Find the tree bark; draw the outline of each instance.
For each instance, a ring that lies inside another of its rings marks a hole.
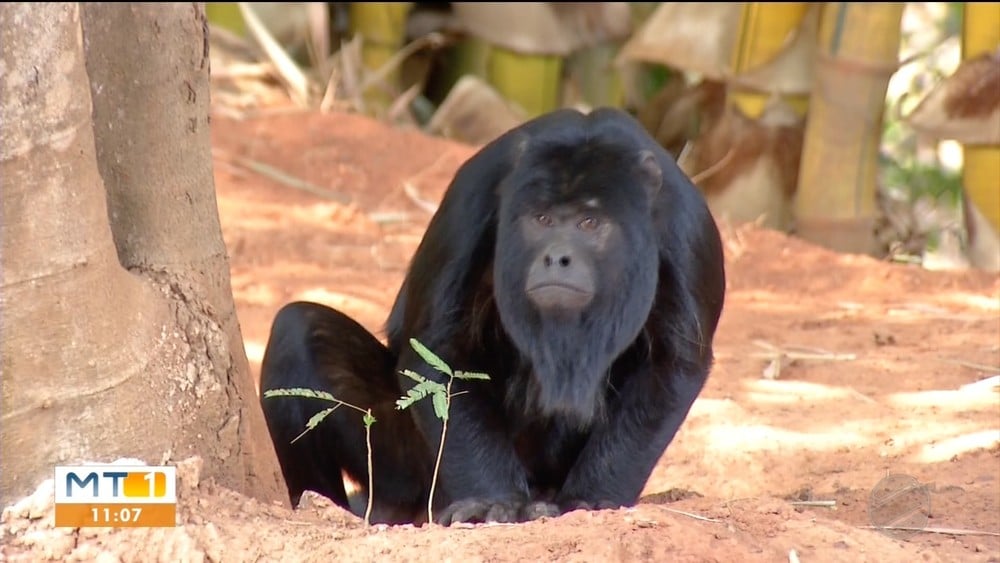
[[[4,3],[0,8],[0,44],[4,45],[0,75],[0,118],[4,131],[0,139],[2,274],[0,281],[0,331],[3,391],[0,418],[0,484],[5,502],[27,492],[59,464],[133,457],[155,464],[198,454],[204,458],[206,475],[225,485],[268,501],[286,497],[249,374],[229,284],[228,265],[215,202],[208,135],[208,85],[207,32],[202,5],[88,5],[81,11],[77,4]]]

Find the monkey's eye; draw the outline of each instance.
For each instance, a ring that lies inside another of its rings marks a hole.
[[[577,226],[580,230],[587,231],[593,231],[600,225],[600,221],[594,217],[588,216],[579,222]]]
[[[550,215],[544,214],[537,214],[535,217],[536,222],[543,226],[547,227],[551,227],[554,223]]]

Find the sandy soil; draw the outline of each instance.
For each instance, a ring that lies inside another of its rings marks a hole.
[[[0,560],[176,561],[778,561],[1000,561],[1000,395],[995,377],[1000,360],[1000,278],[980,272],[934,272],[859,256],[839,255],[772,231],[723,225],[729,282],[727,303],[716,340],[717,363],[706,389],[648,483],[642,502],[633,509],[572,514],[527,524],[460,527],[371,527],[317,497],[299,511],[261,504],[198,479],[197,459],[184,464],[177,529],[52,529],[51,493],[45,490],[5,513],[0,529]],[[319,301],[346,311],[379,336],[390,305],[430,215],[407,192],[436,203],[455,169],[474,149],[352,116],[294,113],[241,121],[216,115],[213,120],[218,196],[238,312],[255,379],[273,314],[293,298]],[[344,203],[288,187],[253,169],[253,162],[265,164],[345,198]],[[919,531],[871,529],[872,524],[889,525],[908,512]]]

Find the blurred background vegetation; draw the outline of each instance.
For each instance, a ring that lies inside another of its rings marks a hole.
[[[472,144],[483,144],[524,120],[559,107],[615,106],[633,113],[701,188],[720,221],[757,222],[838,250],[861,252],[931,268],[1000,267],[1000,3],[614,3],[209,3],[215,108],[239,118],[292,108],[363,113],[400,127],[410,127]]]

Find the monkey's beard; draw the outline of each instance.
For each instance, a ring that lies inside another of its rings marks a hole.
[[[520,389],[510,389],[509,399],[519,402],[540,417],[557,417],[581,430],[599,422],[605,418],[608,381],[612,364],[634,339],[641,327],[637,327],[634,332],[608,326],[601,315],[577,313],[570,315],[536,317],[525,332],[508,331],[520,351],[530,373],[516,382]]]
[[[528,353],[531,363],[531,375],[528,380],[526,390],[532,409],[544,416],[562,417],[580,427],[589,426],[603,419],[605,411],[605,394],[606,384],[614,357],[594,338],[594,334],[583,325],[549,320],[543,320],[538,334],[528,342]]]
[[[622,278],[632,280],[629,291],[624,294],[600,293],[582,312],[542,312],[532,304],[525,293],[500,291],[495,294],[496,308],[504,329],[531,373],[512,378],[507,397],[511,401],[516,401],[542,417],[557,417],[582,429],[599,422],[605,415],[609,379],[613,363],[638,337],[652,309],[658,274],[654,270],[642,276],[627,272]],[[521,279],[506,280],[498,269],[496,287],[524,287]]]

